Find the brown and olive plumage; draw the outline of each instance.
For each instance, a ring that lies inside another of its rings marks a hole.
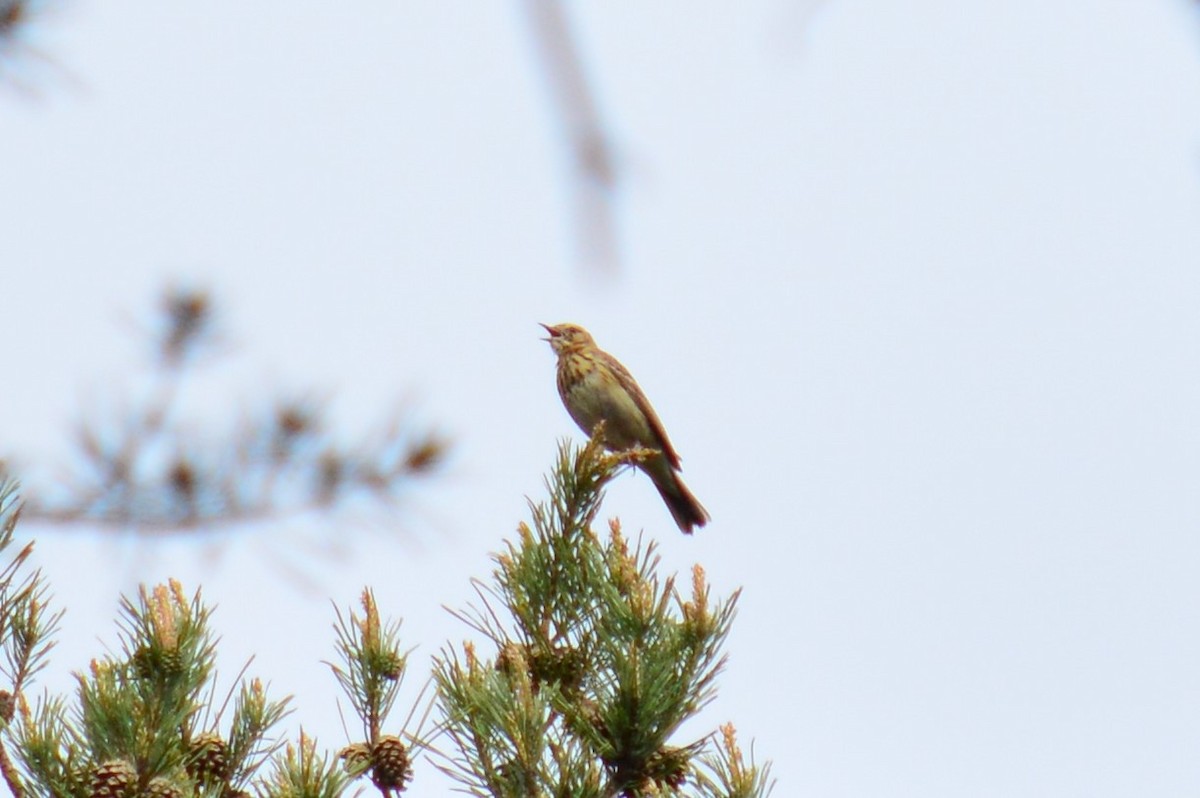
[[[599,422],[604,421],[604,444],[609,450],[620,451],[636,448],[657,450],[660,454],[638,465],[652,480],[680,529],[687,534],[708,522],[710,516],[679,478],[680,458],[670,442],[659,418],[629,372],[613,357],[597,347],[591,335],[582,327],[566,323],[552,326],[543,324],[549,335],[547,339],[557,356],[557,382],[559,394],[569,414],[585,433],[591,435]]]

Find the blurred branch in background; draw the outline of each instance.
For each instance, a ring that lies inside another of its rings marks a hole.
[[[81,85],[80,81],[61,64],[34,43],[39,36],[40,21],[59,4],[57,0],[0,0],[0,86],[13,89],[28,98],[37,98],[40,94],[37,85],[42,77],[35,73],[51,71],[77,85]]]
[[[830,0],[784,0],[777,4],[768,28],[768,39],[772,50],[794,56],[799,55],[808,45],[810,29],[818,15],[824,11]]]
[[[448,450],[444,438],[395,419],[358,446],[348,445],[331,434],[322,403],[307,399],[275,399],[227,433],[189,434],[179,408],[185,382],[200,362],[218,352],[221,337],[212,296],[204,290],[166,289],[154,326],[148,331],[154,345],[155,363],[150,388],[140,397],[127,388],[122,410],[107,417],[100,411],[85,412],[75,431],[76,463],[51,491],[41,490],[28,478],[24,516],[30,522],[112,527],[143,533],[165,533],[279,518],[309,510],[337,508],[360,494],[385,503],[395,501],[414,479],[434,471]]]
[[[593,89],[586,75],[578,46],[571,34],[566,5],[556,0],[523,0],[534,37],[535,48],[549,83],[552,101],[568,146],[571,163],[570,190],[573,195],[574,221],[580,255],[586,265],[612,272],[620,262],[613,206],[618,182],[618,173],[609,133],[598,109]]]

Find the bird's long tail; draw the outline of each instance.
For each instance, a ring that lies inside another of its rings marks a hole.
[[[661,458],[643,465],[643,469],[651,478],[681,531],[691,535],[694,527],[703,527],[710,519],[709,514],[666,461]]]

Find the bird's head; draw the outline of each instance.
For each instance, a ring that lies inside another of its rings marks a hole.
[[[591,335],[583,328],[577,325],[569,323],[555,325],[540,324],[548,332],[549,337],[545,338],[557,355],[565,352],[583,347],[594,345],[594,341]]]

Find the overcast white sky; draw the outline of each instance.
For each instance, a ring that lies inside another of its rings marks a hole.
[[[666,570],[704,563],[719,594],[746,588],[720,698],[704,717],[708,728],[729,718],[773,760],[783,796],[1195,796],[1200,780],[1200,17],[1186,0],[907,2],[578,3],[573,19],[628,179],[618,206],[624,264],[613,282],[582,278],[573,260],[564,154],[523,16],[513,3],[150,2],[63,1],[41,21],[35,43],[60,65],[21,67],[40,97],[0,93],[0,238],[6,378],[0,396],[1,447],[54,459],[84,394],[106,394],[138,368],[140,348],[128,325],[169,277],[206,281],[225,299],[235,356],[199,385],[198,412],[258,396],[265,387],[322,387],[350,431],[364,430],[399,397],[458,441],[447,476],[390,522],[320,521],[231,541],[150,543],[27,528],[69,617],[50,683],[57,687],[114,639],[110,621],[119,591],[174,574],[215,601],[230,676],[249,654],[276,691],[297,693],[300,720],[331,748],[344,743],[333,700],[330,597],[345,606],[369,583],[424,658],[465,633],[439,607],[460,606],[541,485],[559,437],[576,434],[553,389],[553,359],[534,322],[579,321],[638,376],[684,457],[686,478],[715,520],[695,538],[680,537],[647,481],[631,474],[612,490],[605,510],[660,541]],[[279,562],[299,562],[319,584],[303,590]],[[413,789],[437,793],[427,768]]]

